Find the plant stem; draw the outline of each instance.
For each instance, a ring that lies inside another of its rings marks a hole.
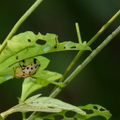
[[[97,48],[93,51],[92,52],[84,61],[82,64],[77,67],[67,79],[64,80],[66,81],[62,82],[66,85],[64,87],[79,73],[94,57],[109,43],[119,32],[120,34],[120,25],[116,30],[103,41]],[[60,93],[61,89],[60,87],[59,87],[57,87],[55,91],[50,95],[50,97],[54,97],[59,94],[57,93]]]
[[[120,33],[120,25],[116,30],[103,41],[93,52],[92,50],[92,53],[86,58],[82,64],[77,67],[67,79],[64,80],[66,81],[62,82],[66,85],[64,87],[79,73],[94,57],[109,43],[116,35]],[[56,95],[58,95],[61,91],[62,89],[59,87],[57,87],[53,93],[52,91],[52,95],[51,93],[50,97],[56,97]],[[34,120],[40,113],[39,112],[35,112],[26,120]]]
[[[78,66],[68,78],[63,82],[65,84],[64,88],[67,84],[68,83],[82,70],[100,51],[101,50],[120,32],[120,27],[116,29],[112,34],[113,35],[108,36],[103,42],[104,43],[100,43],[102,44],[96,48],[97,49],[93,51],[86,59],[82,64]],[[85,51],[80,51],[76,56],[67,69],[64,74],[61,80],[61,81],[65,79],[68,74],[75,64],[79,58],[84,52]],[[97,35],[94,36],[90,41],[88,45],[91,45],[99,36],[100,35],[99,33],[100,30],[100,33],[101,33],[106,29],[103,29],[103,27],[99,30],[98,33],[99,35]],[[60,93],[62,89],[59,87],[55,88],[55,90],[51,93],[50,97],[54,97]],[[118,17],[120,13],[120,11],[118,11],[111,19],[113,20],[109,20],[108,22],[110,21],[109,25],[106,26],[106,28]],[[34,120],[39,114],[39,112],[35,112],[26,120]],[[114,20],[112,19],[114,18]]]
[[[88,46],[92,44],[103,32],[116,18],[120,15],[120,10],[106,23],[106,24],[102,26],[102,28],[97,32],[98,33],[94,35],[96,36],[93,36],[87,44]]]
[[[23,111],[22,113],[22,117],[23,119],[21,120],[26,120],[26,115]]]
[[[78,53],[71,63],[66,70],[59,82],[62,82],[67,76],[70,71],[78,60],[81,55],[82,55],[83,51],[82,51],[78,52]],[[76,29],[77,34],[79,43],[82,44],[82,40],[80,32],[80,29],[78,23],[75,23]]]
[[[0,49],[0,54],[5,47],[7,43],[7,40],[10,40],[12,37],[16,32],[20,26],[28,17],[38,6],[42,1],[43,0],[37,0],[26,12],[18,21],[14,26],[6,38],[2,44],[2,45]]]
[[[10,40],[12,37],[16,32],[21,25],[29,16],[38,6],[42,1],[43,0],[37,0],[26,12],[18,21],[14,26],[6,38],[2,44],[2,45],[0,49],[0,53],[1,53],[7,44],[7,40]],[[23,120],[27,119],[26,118],[26,114],[24,113],[22,113]]]
[[[90,40],[87,44],[89,46],[99,37],[110,24],[120,15],[120,9],[106,24],[102,26],[102,27]],[[79,51],[68,67],[63,75],[63,76],[60,80],[60,82],[64,81],[64,80],[67,76],[71,70],[78,60],[82,55],[84,52],[85,51]],[[81,39],[81,36],[79,35],[78,36],[78,39]],[[78,32],[78,30],[77,31],[78,35],[79,33],[81,32]],[[76,27],[76,29],[77,29],[79,28]]]
[[[33,112],[30,116],[30,117],[25,120],[33,120],[38,116],[40,115],[40,112]]]
[[[80,32],[79,24],[77,23],[75,23],[76,29],[77,34],[79,43],[82,44],[82,40]]]

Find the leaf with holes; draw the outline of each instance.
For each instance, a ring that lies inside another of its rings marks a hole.
[[[26,31],[28,32],[21,33],[15,36],[10,40],[7,40],[7,44],[3,51],[1,52],[0,57],[0,79],[1,77],[0,83],[1,83],[10,79],[14,77],[19,78],[25,78],[31,76],[37,72],[38,70],[39,72],[44,69],[43,68],[44,64],[45,64],[46,68],[49,62],[46,63],[47,58],[42,59],[36,58],[39,55],[48,53],[53,52],[59,51],[76,50],[90,50],[90,46],[89,48],[85,43],[81,44],[79,43],[75,43],[70,41],[59,43],[58,41],[58,37],[56,34],[52,34],[48,33],[45,35],[40,34],[42,33],[38,33],[37,35],[30,31]],[[39,77],[37,74],[33,77],[38,77],[39,79]],[[51,83],[56,84],[58,84],[52,81],[51,82]],[[44,61],[45,59],[45,63]]]
[[[1,80],[0,78],[0,83],[1,83],[10,79],[14,77],[19,78],[25,78],[31,76],[37,72],[39,69],[39,72],[43,71],[48,65],[50,61],[46,58],[42,56],[36,56],[38,57],[31,58],[24,60],[23,60],[12,65],[8,67],[2,71],[0,72]]]
[[[36,35],[32,32],[30,31],[26,31],[28,32],[21,33],[15,36],[10,40],[7,41],[7,45],[0,55],[0,66],[1,70],[0,71],[4,70],[4,69],[13,64],[19,61],[29,58],[34,57],[39,55],[48,53],[53,52],[59,51],[74,50],[92,50],[88,46],[84,44],[76,43],[70,41],[61,43],[58,42],[58,36],[56,34],[52,34],[48,33],[45,35],[41,35],[43,34],[39,33]]]
[[[42,116],[38,117],[38,119],[49,120],[47,119],[51,120],[55,120],[55,118],[59,116],[59,118],[60,116],[62,120],[76,120],[74,119],[79,120],[89,120],[89,119],[94,117],[101,116],[105,118],[106,118],[106,120],[110,119],[111,115],[111,113],[103,107],[99,105],[95,104],[89,104],[85,106],[82,106],[78,107],[86,112],[86,115],[84,115],[76,113],[69,113],[69,111],[65,110],[61,112],[57,113],[54,113],[46,116]],[[72,114],[73,116],[70,115]]]

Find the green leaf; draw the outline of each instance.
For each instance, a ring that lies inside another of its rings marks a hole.
[[[58,73],[54,72],[46,71],[45,70],[41,72],[36,72],[38,73],[37,76],[33,75],[33,77],[37,77],[37,79],[35,78],[29,77],[24,80],[22,87],[22,91],[21,100],[22,102],[32,93],[37,90],[42,88],[46,86],[50,83],[51,83],[50,80],[53,81],[55,81],[62,77],[62,75]]]
[[[39,118],[43,118],[45,120],[55,120],[55,117],[58,116],[62,116],[62,120],[75,120],[73,119],[80,120],[86,120],[93,117],[98,116],[102,116],[106,118],[107,120],[110,119],[111,115],[111,113],[107,110],[101,106],[99,105],[93,104],[89,104],[85,106],[81,106],[78,108],[80,108],[85,111],[86,111],[86,112],[86,115],[84,115],[76,113],[75,115],[71,116],[72,117],[67,116],[67,112],[69,112],[65,110],[61,112],[57,113],[55,113],[45,116],[41,117],[43,116],[37,117]],[[87,113],[87,112],[91,112],[89,113]]]
[[[1,115],[0,116],[0,120],[4,120]]]
[[[83,115],[87,114],[82,110],[79,108],[75,106],[64,102],[60,100],[48,97],[39,97],[39,95],[35,95],[37,96],[33,96],[33,97],[28,99],[23,103],[17,105],[6,111],[2,113],[1,113],[3,117],[5,117],[12,113],[17,112],[24,112],[37,111],[42,112],[57,113],[63,111],[63,110],[72,111],[82,115]]]
[[[10,66],[6,68],[0,72],[0,84],[4,82],[13,78],[14,78],[14,71],[17,66],[19,66],[19,63],[15,63],[15,64]]]
[[[43,74],[39,75],[40,72],[44,70],[47,66],[49,62],[49,61],[47,58],[39,56],[38,55],[44,54],[52,52],[60,51],[73,50],[90,50],[90,46],[89,48],[84,42],[84,44],[76,43],[69,41],[61,43],[58,42],[58,37],[56,34],[52,34],[48,33],[45,35],[40,34],[42,33],[38,33],[37,35],[30,31],[26,31],[28,32],[21,33],[15,36],[10,40],[7,40],[7,44],[6,46],[0,55],[0,79],[1,77],[0,83],[2,83],[14,77],[22,77],[22,70],[20,67],[21,62],[22,60],[26,60],[27,61],[27,65],[29,64],[28,61],[30,61],[29,59],[35,58],[40,62],[40,66],[39,71],[37,68],[35,72],[38,70],[37,75],[36,73],[34,77],[37,77],[38,79],[42,79],[46,80],[46,78],[44,77],[43,79]],[[48,79],[48,76],[46,76],[47,78],[47,81],[52,82],[50,83],[57,85],[62,86],[65,84],[54,82],[52,81],[54,80]],[[17,71],[16,73],[16,68],[18,68]]]
[[[4,78],[6,77],[0,76],[0,84],[1,84],[6,81],[9,79]]]
[[[21,33],[15,36],[10,40],[8,40],[7,45],[0,55],[0,71],[4,70],[4,69],[13,64],[24,59],[26,59],[37,56],[39,55],[48,53],[53,52],[59,51],[74,50],[91,50],[90,47],[89,47],[85,44],[76,43],[68,41],[68,42],[59,43],[58,40],[58,36],[56,34],[52,34],[48,33],[45,35],[41,35],[43,34],[39,33],[36,35],[32,32],[30,31],[26,31],[28,32]]]
[[[89,114],[88,113],[86,117],[84,117],[84,119],[83,118],[79,120],[81,120],[85,120],[92,117],[97,116],[102,116],[106,118],[107,120],[112,116],[110,112],[103,107],[99,105],[95,104],[89,104],[85,106],[81,106],[80,108],[84,110],[90,110],[94,113]],[[75,116],[77,117],[80,115],[78,114]]]
[[[35,120],[55,120],[55,117],[58,116],[62,116],[62,120],[75,120],[73,119],[82,120],[86,120],[93,117],[98,116],[102,116],[106,118],[108,120],[111,116],[110,112],[103,107],[99,105],[95,104],[89,104],[85,106],[76,107],[76,106],[66,103],[57,99],[52,98],[48,97],[38,97],[41,95],[36,95],[29,98],[24,102],[15,106],[8,110],[2,113],[1,114],[1,115],[3,118],[7,116],[12,113],[17,112],[22,112],[37,111],[42,112],[53,113],[45,116],[42,116],[42,115],[36,118]],[[73,116],[69,117],[66,113],[70,111],[75,112]]]
[[[50,61],[50,60],[45,57],[41,56],[35,56],[37,57],[33,57],[35,58],[39,61],[40,65],[39,70],[39,72],[44,70],[48,65]],[[38,73],[38,72],[37,71],[37,73]]]
[[[7,45],[0,55],[0,59],[1,57],[0,61],[1,65],[0,66],[2,66],[3,64],[3,67],[1,67],[1,71],[2,70],[11,65],[17,62],[17,53],[18,53],[26,48],[34,46],[34,44],[32,43],[26,43],[22,42],[24,43],[21,42],[7,41]],[[10,60],[11,56],[12,58],[10,62]],[[5,62],[6,61],[7,59],[7,62]],[[4,63],[4,62],[6,63],[5,64]],[[5,65],[6,64],[7,63],[7,65]]]
[[[35,78],[27,77],[29,78],[24,79],[24,81],[22,85],[22,92],[20,100],[22,102],[33,92],[43,87],[41,85],[37,83]]]
[[[6,81],[15,77],[16,77],[15,72],[16,68],[20,67],[21,62],[18,62],[6,68],[0,72],[0,78],[1,76],[0,83],[2,83]],[[40,64],[39,71],[43,71],[48,65],[50,61],[50,60],[42,56],[36,56],[38,57],[33,57],[36,58],[39,62]],[[33,61],[33,58],[30,58],[26,60],[26,64],[24,65],[29,64],[27,65],[31,64],[28,62]]]

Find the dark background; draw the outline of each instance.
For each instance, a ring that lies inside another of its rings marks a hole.
[[[80,27],[83,41],[87,41],[93,37],[97,32],[120,8],[120,0],[43,0],[42,4],[38,7],[28,19],[22,25],[17,32],[18,33],[22,32],[27,31],[41,32],[42,34],[49,33],[54,33],[58,35],[61,42],[66,40],[77,42],[77,38],[75,28],[75,22],[78,22]],[[101,105],[108,109],[113,115],[110,120],[119,120],[120,118],[120,76],[119,78],[120,72],[120,52],[119,54],[120,48],[120,35],[118,35],[94,58],[90,64],[86,66],[78,76],[57,96],[57,98],[75,105],[85,105],[90,103],[97,104]],[[10,31],[13,26],[29,7],[33,4],[35,0],[0,0],[0,37],[1,43],[5,38]],[[0,85],[0,112],[2,112],[17,104],[17,97],[20,97],[22,80],[17,80],[13,79]],[[51,53],[44,56],[48,57],[51,61],[47,69],[50,70],[59,72],[63,74],[66,68],[77,53],[76,51],[71,51],[67,52]],[[97,47],[107,36],[119,26],[120,22],[120,18],[119,16],[97,40],[91,47],[93,49]],[[49,95],[50,91],[52,91],[53,85],[50,85],[49,87],[37,92],[41,93],[45,96]],[[12,120],[14,119],[21,120],[20,113],[15,114],[11,115],[6,120]],[[79,65],[90,52],[88,50],[84,56],[78,62]],[[104,118],[98,119],[100,118],[94,118],[94,120],[104,120]]]

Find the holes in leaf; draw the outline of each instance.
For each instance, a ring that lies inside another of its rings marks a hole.
[[[16,56],[16,59],[18,59],[18,56]]]
[[[40,45],[45,45],[46,43],[46,41],[41,39],[37,39],[39,40],[36,40],[36,43]]]
[[[106,109],[101,107],[101,108],[96,107],[98,106],[93,106],[94,109],[101,111],[105,111]]]
[[[75,46],[70,46],[72,47],[64,46],[64,49],[75,49],[77,47]]]
[[[54,47],[56,50],[57,46],[57,45],[55,45]]]
[[[25,60],[22,60],[23,63],[25,63]]]
[[[98,110],[98,107],[97,106],[93,106],[94,109]]]
[[[31,42],[30,38],[29,40],[28,38],[28,42]]]
[[[100,108],[99,111],[105,111],[105,109],[104,108]]]
[[[84,109],[82,110],[86,112],[86,114],[91,114],[95,113],[91,110]]]
[[[76,46],[73,46],[69,48],[73,49],[71,48],[76,48]]]
[[[69,111],[65,113],[65,116],[69,118],[73,118],[76,114],[75,112]]]
[[[55,40],[55,45],[54,47],[56,50],[58,41],[57,38],[59,37],[56,37]]]
[[[54,115],[54,120],[62,120],[63,118],[63,116],[59,115],[55,116]]]
[[[66,49],[65,45],[64,48],[65,49]]]

